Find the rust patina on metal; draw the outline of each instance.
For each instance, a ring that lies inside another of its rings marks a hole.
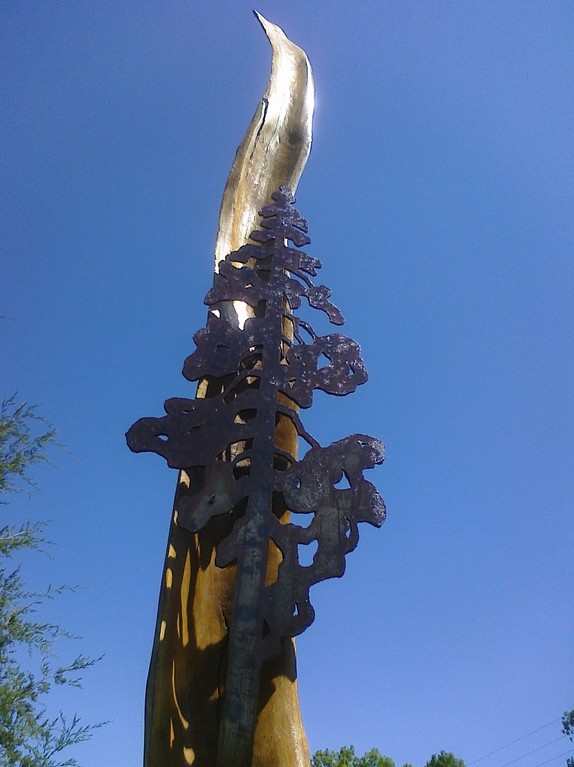
[[[213,287],[204,298],[209,310],[207,325],[193,336],[197,347],[184,363],[184,376],[191,381],[207,381],[203,397],[196,399],[173,398],[165,402],[165,417],[139,419],[127,433],[128,444],[134,452],[151,451],[162,455],[171,467],[196,474],[194,491],[182,496],[176,506],[177,524],[192,533],[200,533],[216,516],[226,519],[225,534],[217,543],[217,567],[237,566],[217,756],[218,767],[251,765],[262,663],[280,652],[282,638],[295,636],[307,628],[315,618],[308,591],[314,583],[344,574],[346,554],[358,545],[358,522],[381,526],[385,516],[384,503],[373,485],[363,478],[363,471],[383,462],[383,445],[373,437],[355,434],[324,448],[304,429],[298,409],[311,406],[314,390],[345,396],[368,379],[358,344],[340,333],[318,336],[310,324],[296,315],[304,297],[310,306],[325,313],[332,324],[343,325],[342,313],[330,301],[331,290],[312,281],[322,263],[299,249],[309,244],[307,223],[295,208],[291,190],[283,185],[261,211],[261,227],[251,232],[250,241],[223,258]],[[317,547],[311,565],[301,565],[299,551],[313,542]],[[270,545],[281,551],[276,568],[269,569]],[[310,446],[303,458],[297,461],[296,444],[299,438]],[[296,433],[292,449],[285,449],[284,432]],[[250,308],[243,320],[231,308],[242,304]]]

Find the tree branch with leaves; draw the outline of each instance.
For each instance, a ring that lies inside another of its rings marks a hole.
[[[73,639],[72,635],[56,623],[37,619],[36,615],[50,601],[73,587],[50,587],[40,592],[28,590],[22,577],[20,567],[12,561],[23,552],[42,552],[46,543],[43,523],[27,523],[20,527],[6,525],[0,529],[0,767],[73,767],[79,764],[74,757],[63,758],[65,750],[90,738],[94,729],[102,725],[84,725],[75,713],[70,719],[61,711],[55,715],[49,713],[48,698],[56,686],[80,687],[81,673],[94,664],[95,660],[79,655],[67,664],[58,663],[56,650],[59,639]],[[6,495],[34,485],[30,472],[37,463],[49,460],[45,452],[55,444],[55,431],[28,403],[19,403],[14,395],[3,402],[0,412],[0,503],[7,504]]]
[[[574,742],[574,707],[573,709],[565,712],[562,717],[562,733],[567,736],[568,736],[571,741]],[[574,757],[568,757],[567,762],[567,767],[574,767]]]

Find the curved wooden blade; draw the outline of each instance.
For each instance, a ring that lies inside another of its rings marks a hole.
[[[258,210],[271,201],[271,193],[284,184],[294,192],[310,153],[312,134],[312,120],[314,105],[314,85],[311,67],[305,52],[289,40],[281,29],[264,18],[261,14],[254,12],[272,45],[272,69],[266,90],[239,147],[226,184],[221,205],[215,251],[215,266],[217,271],[219,262],[246,242],[259,222]]]

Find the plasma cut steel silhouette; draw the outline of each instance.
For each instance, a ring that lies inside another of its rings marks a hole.
[[[318,336],[309,323],[294,314],[304,297],[310,306],[325,313],[332,324],[343,325],[343,315],[329,300],[332,291],[311,281],[322,263],[299,249],[309,244],[307,224],[294,207],[294,197],[287,186],[271,194],[273,202],[261,209],[261,228],[251,233],[251,241],[225,257],[205,300],[210,310],[206,327],[193,336],[197,349],[185,361],[183,375],[190,381],[207,381],[203,397],[198,399],[171,398],[165,402],[165,417],[139,419],[127,433],[128,445],[135,452],[152,451],[164,456],[170,467],[195,473],[195,487],[176,504],[177,526],[198,534],[217,516],[225,520],[225,534],[217,544],[216,566],[223,568],[236,565],[236,579],[217,758],[218,767],[251,765],[262,663],[280,652],[282,638],[301,634],[315,619],[308,592],[313,583],[344,574],[346,554],[358,545],[358,522],[381,526],[385,516],[384,503],[373,485],[363,478],[362,471],[383,462],[383,445],[373,437],[355,434],[324,448],[304,429],[298,409],[311,407],[314,389],[345,396],[368,379],[357,342],[337,333]],[[289,431],[310,446],[299,462],[294,450],[285,450],[278,435]],[[299,551],[314,542],[316,549],[311,565],[300,564]],[[279,565],[270,574],[268,557],[270,545],[280,550]],[[232,308],[239,302],[248,306],[251,316],[241,322]]]

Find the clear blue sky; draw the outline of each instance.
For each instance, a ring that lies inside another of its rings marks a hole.
[[[315,70],[317,98],[313,151],[298,191],[298,207],[311,223],[311,254],[323,260],[322,276],[347,319],[346,332],[362,344],[370,382],[345,400],[319,395],[305,422],[323,444],[356,431],[378,435],[387,445],[387,462],[373,475],[389,509],[382,531],[366,529],[343,578],[315,588],[316,623],[297,641],[302,711],[312,750],[354,743],[361,753],[371,747],[420,767],[434,751],[451,750],[469,762],[555,719],[574,704],[573,342],[574,234],[574,5],[571,1],[439,0],[262,2],[258,8],[307,51]],[[84,767],[137,767],[141,762],[143,697],[175,476],[156,455],[135,456],[125,448],[124,431],[141,415],[160,415],[165,397],[195,392],[179,373],[207,313],[201,301],[211,282],[212,250],[220,198],[234,153],[269,76],[270,48],[247,3],[167,0],[132,2],[5,2],[0,5],[1,154],[1,294],[2,396],[18,391],[56,425],[65,450],[37,474],[40,492],[18,498],[1,512],[10,520],[49,518],[54,558],[35,560],[25,570],[34,583],[80,583],[86,589],[52,607],[54,616],[84,638],[77,648],[104,658],[86,678],[84,691],[58,694],[53,703],[111,723],[76,753]],[[478,764],[499,767],[559,736],[559,721]],[[534,767],[573,747],[566,738],[514,763],[518,767]],[[563,767],[565,756],[547,764]]]

